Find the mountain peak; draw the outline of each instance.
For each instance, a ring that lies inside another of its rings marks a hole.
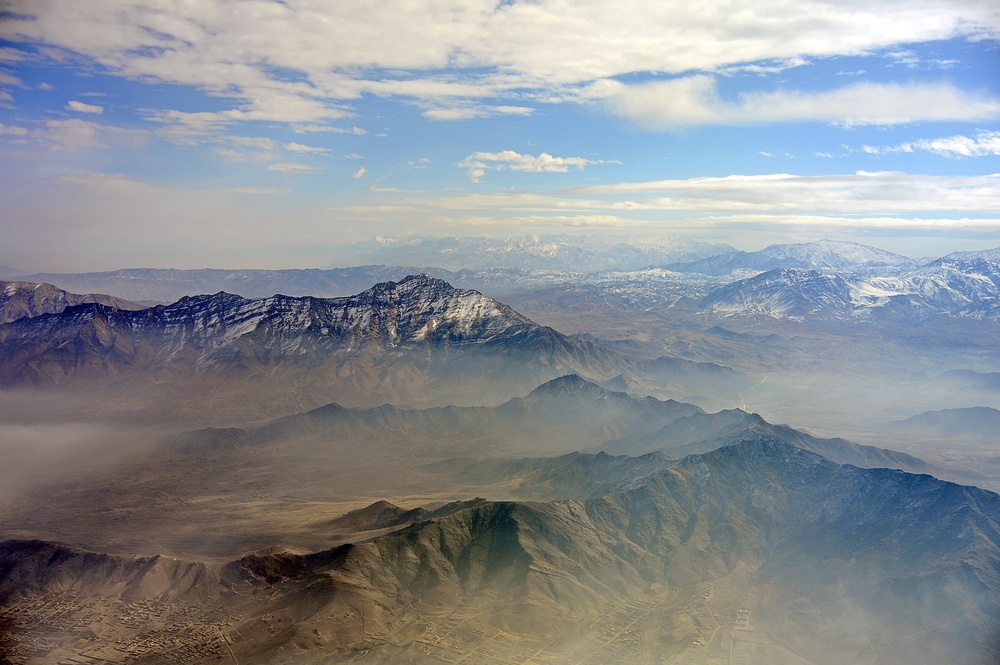
[[[567,374],[548,381],[538,386],[527,395],[527,399],[550,396],[583,395],[597,397],[616,394],[575,374]]]

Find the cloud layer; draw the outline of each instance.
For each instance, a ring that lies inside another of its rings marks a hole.
[[[427,118],[449,120],[533,112],[532,103],[612,97],[612,105],[625,116],[647,125],[730,122],[736,116],[758,123],[793,118],[872,123],[934,118],[997,117],[997,99],[939,85],[885,87],[860,85],[827,92],[769,91],[727,102],[718,99],[711,74],[738,70],[777,71],[818,58],[888,51],[913,43],[955,38],[996,39],[1000,34],[1000,11],[982,0],[929,3],[910,0],[839,1],[819,0],[752,0],[738,4],[632,0],[617,3],[544,0],[495,4],[494,0],[388,0],[383,2],[331,3],[318,0],[290,0],[286,2],[209,0],[165,6],[144,0],[11,0],[0,33],[13,44],[9,59],[65,59],[81,53],[102,70],[132,79],[193,86],[229,103],[221,110],[161,109],[153,114],[158,120],[197,133],[240,122],[328,123],[357,114],[355,102],[364,96],[395,97],[421,105]],[[667,77],[654,84],[625,86],[616,80],[638,72]],[[96,112],[94,106],[71,101],[74,112]],[[929,106],[919,102],[933,97],[937,103]]]

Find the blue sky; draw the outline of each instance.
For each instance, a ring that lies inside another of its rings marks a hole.
[[[1000,245],[1000,7],[993,0],[910,1],[743,0],[739,2],[384,0],[376,2],[181,0],[6,0],[0,26],[0,263],[30,272],[114,269],[120,267],[302,267],[326,265],[323,246],[381,235],[505,235],[572,233],[622,234],[651,240],[677,233],[752,250],[773,243],[829,238],[855,240],[918,257]]]

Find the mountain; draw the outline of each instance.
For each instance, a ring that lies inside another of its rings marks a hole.
[[[410,275],[422,273],[455,283],[457,275],[450,271],[432,268],[392,267],[381,265],[367,265],[347,268],[266,270],[258,269],[226,270],[222,269],[166,269],[136,268],[94,273],[41,273],[24,277],[25,280],[55,283],[62,288],[89,293],[107,293],[136,302],[161,303],[172,303],[186,296],[222,292],[236,294],[248,299],[262,299],[278,294],[295,296],[342,297],[359,293],[380,282],[399,281]]]
[[[867,292],[839,275],[803,269],[780,268],[729,284],[716,290],[701,300],[698,306],[721,316],[747,316],[760,315],[773,318],[803,319],[809,317],[851,319],[858,306],[857,302],[862,297],[879,297],[883,295],[873,290]]]
[[[920,430],[942,434],[975,435],[1000,440],[1000,410],[988,407],[977,406],[965,408],[957,408],[929,411],[901,420],[892,423],[893,427],[906,430]]]
[[[659,452],[650,453],[640,456],[612,455],[602,451],[595,454],[575,452],[555,457],[506,459],[452,458],[430,464],[428,468],[448,481],[488,489],[492,495],[532,501],[550,501],[566,499],[584,500],[601,496],[673,465],[677,461]]]
[[[718,276],[741,272],[764,272],[784,268],[819,270],[824,269],[865,272],[887,268],[899,269],[914,266],[915,262],[907,257],[857,243],[840,241],[823,240],[815,242],[792,244],[776,244],[755,252],[736,251],[681,264],[674,264],[666,267],[683,272],[694,272]]]
[[[609,452],[636,455],[658,452],[675,459],[749,441],[766,439],[785,443],[818,454],[839,464],[850,464],[864,468],[893,468],[915,473],[942,473],[922,460],[902,452],[854,443],[841,438],[821,438],[785,425],[772,425],[757,414],[733,409],[712,413],[696,413],[679,418],[656,431],[642,437],[610,442],[602,447]]]
[[[954,252],[947,255],[942,259],[949,260],[968,260],[983,259],[995,262],[1000,262],[1000,246],[992,249],[977,251]]]
[[[918,269],[906,272],[896,277],[873,278],[871,282],[876,288],[895,289],[902,295],[891,299],[887,304],[901,310],[919,312],[926,316],[942,314],[970,319],[1000,321],[1000,262],[981,258],[956,260],[944,258],[934,261]]]
[[[13,281],[13,282],[0,281],[2,292],[0,296],[0,325],[21,318],[61,312],[68,307],[88,303],[96,303],[110,307],[127,310],[142,309],[142,306],[119,298],[98,294],[81,295],[65,291],[47,283]]]
[[[775,441],[757,439],[688,458],[622,489],[587,501],[536,503],[481,501],[374,538],[309,554],[273,548],[214,564],[93,553],[54,544],[9,540],[0,544],[0,620],[4,620],[7,652],[33,645],[37,655],[79,659],[115,644],[154,660],[200,663],[227,657],[239,662],[280,663],[330,662],[395,663],[465,659],[527,662],[540,653],[551,663],[592,662],[638,663],[672,658],[680,662],[850,663],[983,665],[996,661],[1000,621],[1000,495],[905,472],[837,465],[813,453]],[[64,629],[36,642],[34,627],[50,625],[55,615]],[[103,610],[109,619],[93,620]]]
[[[524,397],[513,398],[495,407],[444,407],[408,410],[390,405],[354,410],[333,403],[301,414],[287,416],[260,427],[248,429],[204,429],[181,436],[180,445],[193,453],[211,449],[262,449],[313,443],[357,456],[384,450],[390,454],[405,448],[409,454],[418,453],[428,459],[444,456],[510,457],[520,455],[540,456],[595,449],[611,441],[636,439],[656,431],[679,418],[702,412],[697,406],[669,400],[663,401],[650,397],[638,398],[606,390],[573,374],[547,381]]]
[[[886,323],[917,324],[936,318],[1000,322],[1000,264],[983,259],[967,260],[951,260],[941,259],[914,270],[872,277],[846,276],[832,272],[785,268],[770,271],[720,287],[702,299],[698,306],[721,316],[763,316],[779,319],[824,319],[868,321],[875,318]]]
[[[528,270],[536,269],[585,271],[642,269],[648,266],[692,260],[732,250],[728,245],[697,242],[677,237],[664,237],[659,242],[606,240],[593,236],[556,235],[537,237],[495,238],[481,237],[463,238],[383,237],[338,248],[338,263],[382,263],[396,265],[432,265],[454,270],[500,267]]]
[[[0,370],[0,386],[62,386],[161,383],[202,383],[199,390],[221,391],[246,390],[261,395],[253,400],[277,398],[302,408],[301,399],[327,398],[374,402],[436,399],[458,403],[509,396],[549,378],[574,371],[609,377],[621,371],[616,357],[593,344],[572,339],[534,323],[494,299],[427,276],[410,276],[400,281],[380,284],[354,297],[328,299],[279,295],[256,301],[225,293],[183,298],[174,304],[133,311],[97,304],[77,305],[58,312],[0,325],[0,350],[7,361]]]

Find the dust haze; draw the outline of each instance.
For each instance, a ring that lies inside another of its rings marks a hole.
[[[0,658],[12,663],[236,662],[241,663],[781,663],[996,663],[1000,630],[1000,483],[997,325],[988,315],[969,320],[942,311],[915,324],[905,309],[843,316],[818,308],[798,315],[801,298],[842,306],[825,295],[783,295],[767,310],[756,295],[711,309],[741,276],[495,270],[454,272],[463,289],[430,275],[402,275],[343,296],[197,295],[198,271],[161,286],[148,274],[140,288],[160,294],[182,282],[195,296],[153,308],[56,294],[61,306],[0,325],[7,363],[0,375]],[[329,288],[376,278],[369,268],[322,276]],[[816,277],[781,271],[775,278],[783,289],[816,288]],[[242,277],[278,285],[307,276],[285,271]],[[72,283],[113,286],[104,276],[77,276]]]

